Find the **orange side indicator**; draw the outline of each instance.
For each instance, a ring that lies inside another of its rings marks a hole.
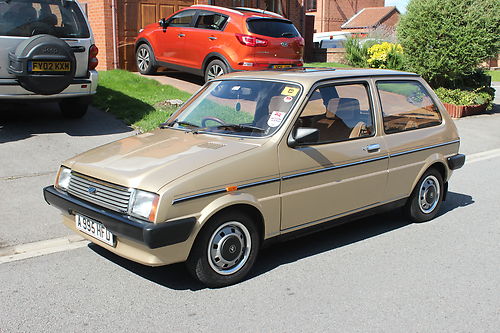
[[[238,190],[238,187],[236,186],[228,186],[230,187],[226,187],[226,191],[228,192],[232,192]]]

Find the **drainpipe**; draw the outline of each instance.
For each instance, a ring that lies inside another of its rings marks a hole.
[[[112,7],[111,5],[112,13],[112,21],[113,41],[113,68],[116,69],[118,68],[118,62],[117,41],[117,32],[116,11],[116,0],[112,0]]]

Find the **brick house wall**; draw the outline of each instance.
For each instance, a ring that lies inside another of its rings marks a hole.
[[[86,7],[88,19],[94,35],[95,43],[99,50],[98,58],[99,60],[98,70],[109,70],[115,68],[113,53],[113,41],[112,0],[88,0],[80,3]]]

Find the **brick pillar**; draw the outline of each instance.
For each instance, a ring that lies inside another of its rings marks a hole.
[[[98,70],[107,70],[114,69],[113,59],[114,61],[113,52],[113,39],[112,0],[87,0],[86,2],[88,18],[92,30],[94,35],[95,43],[99,50],[98,58],[99,60]]]

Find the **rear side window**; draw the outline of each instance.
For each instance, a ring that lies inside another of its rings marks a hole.
[[[6,2],[0,2],[0,35],[9,36],[28,37],[39,34],[48,34],[62,38],[90,38],[90,33],[83,15],[80,9],[74,1],[36,0],[38,1],[26,0],[13,0]]]
[[[385,133],[393,133],[439,125],[442,122],[440,113],[437,107],[427,91],[419,81],[377,81],[377,87],[381,102],[383,114],[383,120]]]
[[[168,24],[168,26],[175,27],[189,27],[191,24],[194,14],[195,16],[195,11],[193,10],[187,10],[179,13],[173,16],[170,20]]]
[[[286,20],[276,19],[247,19],[248,30],[253,33],[265,36],[279,38],[291,38],[300,36],[299,32],[291,22]]]
[[[202,29],[221,30],[223,29],[228,19],[228,17],[217,13],[209,12],[200,12],[197,19],[195,27],[198,28]]]

